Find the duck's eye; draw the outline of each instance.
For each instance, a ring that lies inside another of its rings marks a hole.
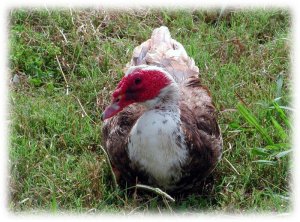
[[[141,81],[141,77],[140,79],[139,77],[135,79],[135,83],[136,85],[140,84],[142,80]]]

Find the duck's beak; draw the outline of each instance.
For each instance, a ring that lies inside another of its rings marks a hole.
[[[106,108],[102,114],[101,116],[101,120],[104,121],[104,120],[109,118],[115,115],[123,109],[123,108],[120,107],[119,102],[115,102],[113,103],[107,107]]]

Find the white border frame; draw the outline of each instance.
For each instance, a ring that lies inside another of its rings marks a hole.
[[[175,0],[171,1],[153,0],[134,1],[122,0],[91,1],[81,0],[76,0],[70,1],[64,0],[43,2],[36,0],[11,0],[8,2],[1,1],[0,6],[0,51],[1,53],[0,66],[1,79],[0,84],[0,131],[1,145],[0,168],[2,173],[0,178],[1,190],[1,201],[0,214],[4,219],[36,221],[45,220],[53,220],[57,221],[70,220],[74,221],[107,219],[110,220],[114,218],[118,219],[134,221],[143,219],[151,221],[159,219],[186,220],[186,219],[193,220],[202,219],[206,220],[237,221],[249,221],[254,219],[260,221],[295,219],[300,215],[299,202],[299,177],[296,176],[300,173],[299,165],[299,148],[300,143],[297,139],[299,131],[299,122],[300,120],[298,112],[299,106],[300,87],[297,85],[300,83],[299,68],[300,61],[299,56],[300,49],[299,46],[300,13],[297,5],[297,1],[285,0],[275,0],[271,1],[263,0],[242,1],[236,0],[218,0],[220,1],[213,0],[199,1],[196,3],[192,0]],[[244,8],[259,7],[279,7],[290,8],[293,19],[291,53],[292,70],[294,82],[293,88],[294,100],[293,104],[297,114],[294,117],[294,128],[295,130],[293,138],[294,150],[293,156],[294,160],[292,165],[294,177],[292,183],[293,192],[292,193],[294,199],[291,213],[289,213],[278,216],[262,214],[254,214],[236,215],[224,214],[214,215],[210,213],[197,216],[171,216],[171,218],[165,218],[170,216],[151,215],[150,217],[138,216],[122,216],[114,217],[104,214],[100,216],[83,214],[71,214],[55,215],[39,213],[34,215],[30,213],[23,213],[20,215],[9,211],[8,206],[8,168],[8,141],[9,137],[8,126],[9,111],[8,102],[8,85],[9,81],[8,76],[8,22],[9,11],[13,8],[24,7],[28,8],[35,7],[55,7],[59,8],[64,7],[104,7],[102,6],[120,9],[124,8],[161,7],[183,7],[200,8],[215,7],[236,6]]]

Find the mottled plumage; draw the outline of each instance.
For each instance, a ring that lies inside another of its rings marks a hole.
[[[198,77],[199,71],[193,60],[189,57],[181,44],[171,38],[168,30],[165,26],[154,30],[150,39],[135,48],[131,62],[126,65],[125,71],[127,75],[138,70],[160,70],[172,81],[169,85],[160,91],[159,95],[154,99],[144,102],[131,104],[115,115],[105,120],[103,126],[103,144],[108,153],[115,172],[121,184],[133,185],[137,182],[159,187],[168,191],[180,191],[193,188],[214,169],[221,156],[222,148],[222,139],[217,120],[216,111],[207,88],[202,85]]]

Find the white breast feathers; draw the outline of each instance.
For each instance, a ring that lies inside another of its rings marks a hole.
[[[145,171],[152,176],[156,183],[162,187],[169,188],[169,184],[178,181],[181,176],[181,165],[186,161],[187,153],[184,137],[180,127],[180,114],[165,110],[160,110],[154,109],[146,112],[140,117],[130,132],[128,147],[128,153],[131,161],[141,167],[141,169]]]

